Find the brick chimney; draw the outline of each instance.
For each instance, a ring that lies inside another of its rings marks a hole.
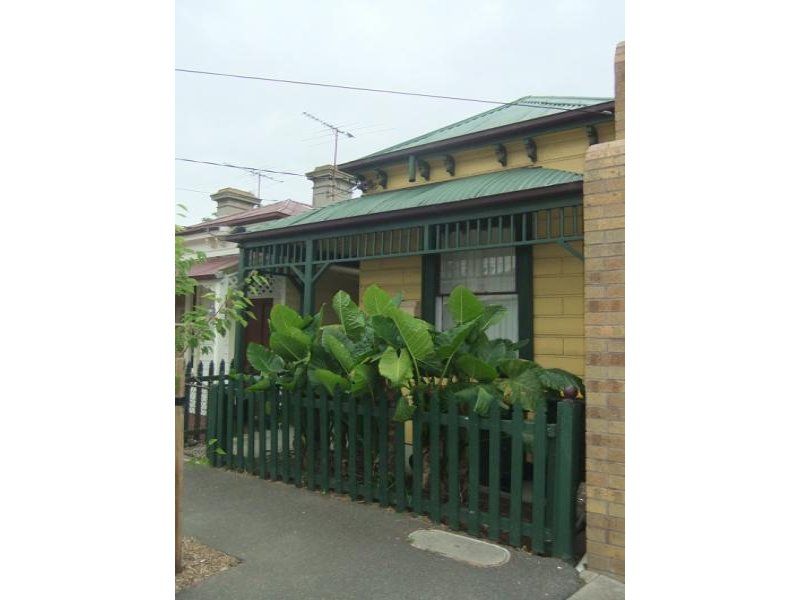
[[[335,202],[351,198],[352,191],[356,183],[356,179],[348,174],[336,169],[331,165],[323,165],[306,174],[306,177],[313,182],[312,205],[315,208],[323,206]]]
[[[211,195],[211,199],[217,203],[216,217],[222,217],[243,212],[251,209],[260,204],[259,199],[255,197],[252,193],[233,188],[224,188]]]

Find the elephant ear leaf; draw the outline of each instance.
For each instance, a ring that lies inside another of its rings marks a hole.
[[[331,329],[325,328],[323,332],[321,340],[322,346],[334,357],[345,372],[351,371],[355,365],[355,360],[350,350],[346,344],[333,333]]]
[[[249,363],[257,370],[263,373],[276,373],[282,371],[284,367],[284,362],[281,357],[260,344],[254,343],[250,343],[247,348],[247,358]]]
[[[398,356],[397,351],[389,346],[381,357],[378,366],[379,371],[381,375],[391,382],[392,386],[397,388],[406,383],[413,375],[412,365],[409,353],[405,348],[401,349]]]
[[[480,382],[491,382],[498,377],[498,373],[494,367],[470,354],[464,354],[456,360],[457,367],[467,376]]]
[[[416,407],[410,404],[407,398],[401,395],[398,398],[397,404],[393,420],[399,422],[409,421],[412,417]]]
[[[269,320],[270,332],[282,331],[289,327],[302,329],[305,320],[293,309],[283,304],[275,304],[271,310]]]
[[[364,334],[365,328],[365,319],[364,315],[346,292],[340,290],[334,296],[332,302],[333,309],[336,314],[347,337],[353,340],[357,340]]]
[[[350,389],[350,382],[340,375],[326,369],[316,369],[309,372],[309,379],[313,382],[324,386],[327,391],[331,394],[334,394],[337,387],[347,391]]]
[[[272,384],[271,378],[265,377],[246,388],[246,390],[251,392],[256,391],[260,391],[268,389]]]
[[[477,318],[483,314],[485,309],[483,305],[474,294],[463,285],[459,285],[454,288],[450,294],[447,302],[449,311],[457,324],[461,324]]]
[[[364,310],[368,316],[372,317],[378,315],[384,316],[390,308],[394,305],[389,294],[382,289],[376,284],[372,284],[364,292],[363,300]]]
[[[390,316],[395,325],[402,340],[411,357],[418,363],[434,353],[433,341],[426,322],[415,318],[407,313],[397,308],[393,308],[390,313]]]
[[[507,307],[500,305],[486,305],[483,313],[478,320],[478,329],[481,331],[485,331],[490,327],[498,323],[503,320],[508,312]]]
[[[552,369],[539,369],[538,374],[539,380],[545,388],[555,391],[562,392],[566,388],[572,386],[579,390],[585,398],[585,387],[581,378],[561,369],[554,368]]]
[[[480,384],[467,387],[454,394],[455,398],[459,401],[472,403],[476,413],[482,416],[486,416],[493,403],[501,401],[502,397],[500,391],[494,386],[490,384]]]
[[[270,345],[273,350],[284,359],[292,362],[304,359],[309,353],[311,345],[311,339],[299,329],[295,327],[289,326],[282,330],[271,332],[270,341]]]
[[[374,388],[375,380],[375,376],[374,367],[364,364],[357,364],[349,374],[349,377],[351,385],[351,392],[355,394],[359,394],[370,391]]]
[[[496,384],[504,391],[504,399],[510,404],[520,404],[524,410],[534,410],[537,402],[544,398],[544,388],[539,378],[538,371],[529,361],[515,360],[507,363],[516,363],[508,367],[509,378],[497,380]],[[522,364],[527,362],[527,368]]]

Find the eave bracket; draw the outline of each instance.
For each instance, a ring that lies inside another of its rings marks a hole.
[[[564,249],[575,257],[582,261],[585,261],[585,258],[583,254],[572,247],[570,243],[564,240],[558,240],[558,244],[561,245]]]

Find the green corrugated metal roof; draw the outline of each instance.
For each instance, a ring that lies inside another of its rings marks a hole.
[[[569,110],[592,106],[613,100],[613,98],[583,97],[559,97],[525,96],[508,105],[503,105],[395,145],[362,158],[378,156],[382,154],[405,149],[481,131],[556,114]],[[526,103],[532,106],[519,106]]]
[[[391,191],[376,193],[334,203],[296,215],[273,221],[250,226],[246,229],[246,233],[277,230],[301,225],[391,212],[406,209],[429,206],[557,185],[583,180],[580,173],[538,167],[523,167]]]

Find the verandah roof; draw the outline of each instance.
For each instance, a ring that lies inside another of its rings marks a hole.
[[[381,214],[391,217],[394,212],[413,208],[434,207],[444,204],[529,190],[539,189],[582,181],[582,175],[574,172],[538,167],[522,167],[397,190],[378,193],[333,203],[307,212],[271,222],[261,223],[247,227],[244,234],[288,229],[300,226]]]

